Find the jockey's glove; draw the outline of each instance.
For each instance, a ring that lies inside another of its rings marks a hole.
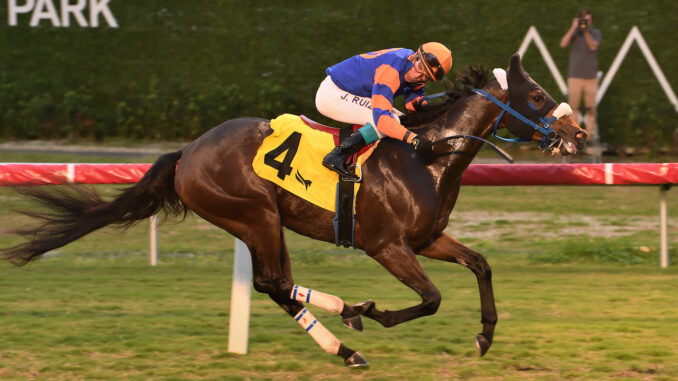
[[[428,138],[418,135],[412,139],[411,143],[415,150],[422,158],[426,164],[432,163],[438,156],[433,150],[433,144]]]

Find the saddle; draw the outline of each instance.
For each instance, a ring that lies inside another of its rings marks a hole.
[[[301,120],[307,125],[312,128],[321,131],[328,133],[332,135],[336,146],[340,145],[343,138],[339,135],[349,133],[345,136],[350,136],[350,134],[356,131],[362,127],[362,125],[354,124],[349,127],[337,127],[325,125],[318,122],[312,120],[304,115],[300,115]],[[362,148],[354,157],[358,157],[368,150],[374,143]]]
[[[355,246],[354,236],[355,216],[353,212],[354,198],[354,182],[350,181],[344,181],[341,177],[337,184],[335,215],[333,220],[335,232],[335,244],[338,246],[351,247]],[[337,147],[343,140],[363,126],[354,124],[350,127],[340,128],[324,125],[314,121],[304,115],[300,115],[301,120],[310,127],[331,134]],[[350,166],[355,164],[359,155],[360,155],[369,149],[371,145],[363,148],[355,154],[349,156],[347,163]]]

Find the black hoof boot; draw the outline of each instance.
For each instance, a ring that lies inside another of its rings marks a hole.
[[[369,365],[367,361],[360,353],[354,351],[353,355],[352,355],[344,360],[344,364],[347,366],[356,368],[359,367],[366,367]]]
[[[345,304],[340,314],[341,315],[343,324],[347,327],[353,330],[361,332],[363,329],[362,321],[359,312],[354,310],[353,308]]]
[[[350,180],[355,181],[359,180],[358,176],[351,172],[346,168],[346,162],[348,155],[344,153],[341,147],[335,147],[333,151],[326,155],[322,162],[323,166],[337,173],[342,177]]]
[[[360,302],[350,307],[354,310],[359,313],[364,315],[366,312],[374,308],[375,306],[375,302],[371,300],[365,300],[367,301]]]
[[[489,349],[491,345],[491,337],[488,341],[488,339],[484,333],[479,333],[476,337],[476,345],[479,351],[479,354],[481,357],[485,355]]]
[[[360,315],[354,315],[356,316],[344,317],[343,316],[342,321],[345,326],[351,329],[360,332],[364,331],[363,330],[363,326],[362,321]]]

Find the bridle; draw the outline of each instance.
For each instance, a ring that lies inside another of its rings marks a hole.
[[[541,150],[551,149],[558,145],[562,144],[562,140],[552,128],[550,124],[560,118],[555,116],[556,112],[549,118],[540,115],[539,119],[540,125],[529,119],[511,107],[510,106],[510,100],[505,103],[501,101],[484,90],[480,89],[473,89],[472,91],[493,102],[502,109],[493,126],[492,135],[500,140],[510,142],[527,142],[531,141],[530,139],[516,138],[504,138],[497,135],[498,126],[503,116],[507,113],[511,115],[532,128],[541,134],[542,138],[539,146]],[[467,138],[478,140],[488,145],[498,154],[510,163],[513,163],[513,158],[506,152],[497,146],[485,139],[472,135],[461,134],[446,137],[433,142],[433,146],[440,143],[454,139]],[[446,93],[430,95],[427,100],[433,99],[441,97]],[[455,151],[437,154],[440,156],[452,155]],[[536,107],[527,101],[528,106],[533,110],[537,111]],[[558,108],[563,107],[561,103]]]
[[[542,135],[542,138],[539,147],[543,149],[554,146],[560,139],[555,131],[551,128],[551,124],[558,119],[555,115],[550,118],[539,117],[540,125],[534,122],[510,107],[510,99],[507,103],[502,102],[487,92],[481,89],[473,89],[472,91],[486,98],[494,103],[502,109],[494,124],[492,134],[494,136],[501,140],[509,142],[526,142],[530,141],[529,139],[515,138],[504,138],[497,135],[498,126],[503,116],[508,113],[522,122],[526,124]],[[528,101],[527,103],[530,108],[536,111],[536,107]]]

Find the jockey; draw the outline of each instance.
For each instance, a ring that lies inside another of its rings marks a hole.
[[[326,69],[327,77],[320,85],[316,95],[316,106],[319,112],[325,116],[341,122],[364,125],[323,158],[323,165],[347,178],[357,181],[358,177],[346,169],[347,156],[359,151],[362,147],[386,136],[412,144],[416,151],[424,152],[432,150],[431,141],[408,130],[400,124],[399,116],[403,114],[393,107],[393,97],[403,94],[407,111],[414,111],[417,104],[424,103],[424,86],[426,82],[440,80],[450,71],[452,64],[451,51],[439,42],[429,42],[420,46],[416,52],[405,48],[388,49],[357,55]]]

